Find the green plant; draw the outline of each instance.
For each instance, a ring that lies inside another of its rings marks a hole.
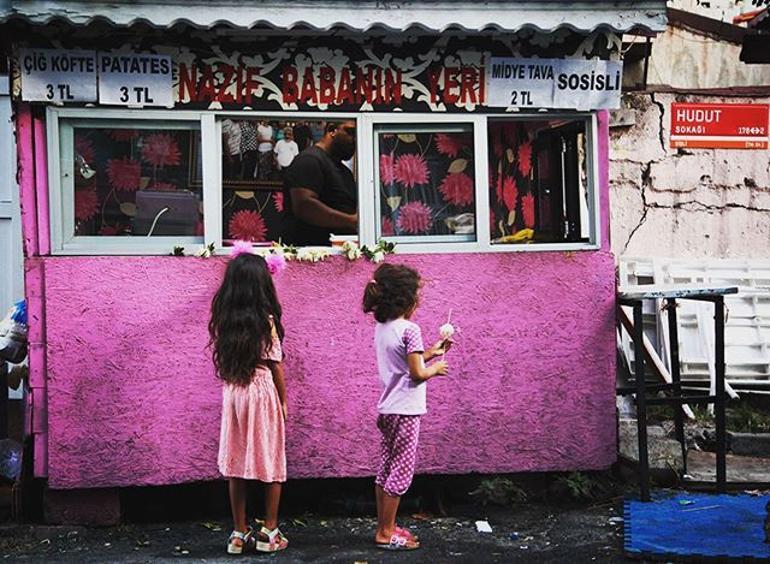
[[[695,405],[691,407],[693,412],[695,416],[695,421],[702,425],[714,425],[714,416],[709,412],[707,407],[702,405]]]
[[[739,432],[754,433],[763,433],[770,432],[770,414],[764,413],[753,408],[749,405],[745,403],[741,403],[737,407],[727,410],[727,425],[729,429]]]
[[[647,407],[647,417],[649,421],[660,421],[673,420],[675,413],[673,407],[668,405],[652,405]]]
[[[510,479],[502,476],[497,476],[490,478],[482,479],[478,487],[469,494],[479,499],[483,505],[490,503],[503,506],[520,504],[527,501],[527,494],[520,486]]]
[[[600,495],[603,488],[600,482],[595,478],[588,474],[580,472],[572,472],[568,474],[558,477],[556,481],[557,489],[564,490],[574,499],[579,500],[591,500],[595,499]]]

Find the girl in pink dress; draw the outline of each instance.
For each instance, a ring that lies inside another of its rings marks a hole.
[[[272,552],[287,548],[288,541],[278,528],[278,510],[282,483],[286,480],[285,436],[286,396],[282,363],[282,342],[284,331],[281,321],[281,309],[266,260],[241,248],[241,253],[230,260],[220,287],[213,299],[209,328],[214,362],[218,377],[224,381],[218,466],[221,473],[228,478],[229,494],[234,526],[228,542],[228,554],[240,554],[251,548],[264,552]],[[248,526],[246,515],[247,480],[257,480],[265,483],[265,520],[259,528],[253,529]]]

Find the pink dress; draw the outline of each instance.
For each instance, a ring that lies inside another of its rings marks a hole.
[[[264,482],[286,482],[285,427],[280,400],[269,367],[257,367],[249,386],[239,386],[225,383],[223,390],[221,429],[218,462],[219,469],[223,476],[257,480]],[[282,352],[280,340],[274,332],[271,348],[264,357],[265,360],[282,361]]]

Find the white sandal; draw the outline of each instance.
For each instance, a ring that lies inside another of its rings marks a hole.
[[[260,552],[275,552],[286,549],[288,545],[288,540],[279,529],[278,527],[272,530],[272,531],[263,526],[262,526],[257,536],[256,545],[256,550]],[[267,542],[261,540],[263,535],[267,537]]]
[[[253,542],[252,531],[244,532],[233,530],[228,540],[227,550],[228,554],[239,555],[244,553]],[[236,539],[240,541],[240,543],[235,543]]]

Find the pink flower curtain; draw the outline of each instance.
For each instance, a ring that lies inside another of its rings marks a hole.
[[[185,191],[193,193],[202,202],[201,186],[192,187],[189,174],[192,132],[188,130],[112,129],[106,128],[76,128],[74,135],[74,157],[73,161],[75,236],[94,236],[134,235],[137,212],[137,193],[142,191],[169,192]],[[179,232],[162,234],[203,235],[202,205],[199,205],[195,217],[183,218]]]
[[[439,131],[430,132],[379,133],[379,154],[380,236],[466,235],[475,233],[474,176],[474,150],[472,132],[465,132]]]
[[[490,217],[490,234],[493,241],[512,235],[523,229],[537,229],[536,204],[536,188],[533,176],[533,134],[539,122],[515,121],[490,121],[488,125],[489,145]]]

